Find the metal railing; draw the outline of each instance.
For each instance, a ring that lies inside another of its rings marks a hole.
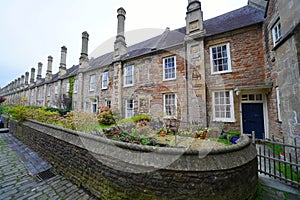
[[[281,141],[275,141],[273,136],[271,140],[264,140],[256,139],[252,141],[256,143],[255,144],[257,149],[258,167],[258,172],[266,175],[283,181],[296,187],[300,188],[300,166],[299,162],[300,158],[300,147],[297,143],[296,139],[293,140],[292,144],[286,142],[284,137]],[[256,135],[252,132],[252,139]]]

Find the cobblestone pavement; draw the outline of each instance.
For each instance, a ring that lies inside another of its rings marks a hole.
[[[47,199],[54,200],[58,199],[71,200],[77,199],[80,200],[97,199],[84,190],[79,188],[65,178],[59,175],[55,175],[54,177],[41,181],[35,176],[39,173],[50,168],[51,166],[40,158],[37,154],[24,145],[10,134],[2,133],[0,135],[0,200],[6,200],[39,199]]]

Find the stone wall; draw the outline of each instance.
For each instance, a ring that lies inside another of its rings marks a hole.
[[[32,121],[26,121],[22,123],[11,121],[10,126],[11,133],[17,137],[24,143],[29,146],[52,165],[57,171],[90,191],[95,195],[102,199],[169,199],[254,199],[257,188],[258,176],[257,168],[256,149],[250,142],[249,138],[245,136],[241,137],[241,142],[237,145],[220,148],[205,148],[198,150],[179,148],[163,148],[137,145],[108,140],[97,136],[72,131]]]

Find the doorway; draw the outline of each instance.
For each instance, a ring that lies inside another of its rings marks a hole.
[[[253,132],[251,131],[255,131],[256,138],[260,139],[264,139],[265,136],[264,119],[263,103],[242,103],[242,111],[243,133],[250,134]]]

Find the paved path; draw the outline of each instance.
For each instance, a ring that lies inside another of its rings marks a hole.
[[[71,200],[79,199],[77,200],[97,199],[80,188],[79,188],[65,178],[59,175],[55,175],[54,177],[41,181],[35,177],[41,172],[49,170],[51,167],[48,163],[44,161],[34,152],[11,135],[6,133],[1,133],[0,136],[0,200],[6,200],[39,199],[47,199],[54,200],[58,199]]]

